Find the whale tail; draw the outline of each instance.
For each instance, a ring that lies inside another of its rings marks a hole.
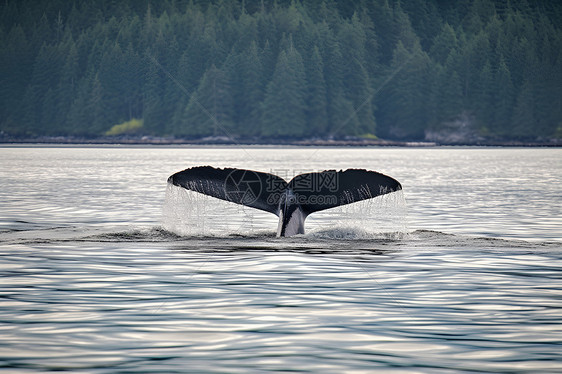
[[[210,166],[203,166],[188,169],[174,174],[168,178],[168,183],[220,199],[266,211],[277,215],[279,219],[278,236],[289,236],[304,233],[304,221],[309,214],[323,210],[371,198],[403,189],[401,184],[393,178],[377,172],[362,169],[334,170],[301,174],[287,182],[282,178],[272,174],[248,170],[232,168],[217,169]]]

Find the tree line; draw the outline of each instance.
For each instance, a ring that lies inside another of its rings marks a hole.
[[[0,6],[0,134],[15,136],[101,136],[117,124],[139,119],[143,125],[134,127],[139,134],[193,138],[212,136],[276,139],[357,136],[380,137],[392,139],[423,139],[427,132],[444,130],[454,121],[463,120],[478,136],[508,139],[562,138],[562,6],[556,2],[523,0],[461,0],[453,2],[434,0],[310,0],[306,1],[224,0],[110,0],[100,1],[78,0],[4,0]]]

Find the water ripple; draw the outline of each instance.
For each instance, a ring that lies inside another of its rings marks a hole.
[[[323,371],[328,373],[368,371],[393,367],[410,373],[431,370],[548,372],[559,369],[562,300],[552,282],[561,282],[562,256],[555,250],[528,254],[531,244],[525,249],[511,248],[509,241],[494,241],[491,251],[480,249],[431,251],[432,243],[420,250],[417,235],[428,235],[424,231],[407,240],[373,241],[371,250],[383,245],[385,250],[371,251],[353,249],[367,246],[369,242],[339,241],[340,252],[298,252],[298,246],[307,247],[314,238],[283,242],[272,239],[246,238],[183,238],[165,242],[166,233],[157,241],[131,240],[139,235],[110,235],[111,241],[93,240],[73,242],[71,252],[66,242],[56,243],[10,245],[0,251],[2,264],[0,352],[4,367],[22,371],[70,370],[80,372],[182,372],[186,367],[199,372]]]
[[[562,372],[562,255],[560,244],[560,150],[482,149],[351,149],[347,150],[287,149],[277,153],[267,149],[250,149],[258,161],[248,161],[239,149],[125,149],[115,148],[3,148],[0,178],[0,371],[15,373],[66,371],[81,373],[253,373],[276,372],[347,373],[387,372],[406,373],[496,372],[501,373],[535,373]],[[219,209],[205,218],[211,229],[178,235],[159,227],[166,187],[165,180],[171,173],[202,162],[220,166],[238,166],[267,171],[281,165],[299,170],[307,156],[309,169],[363,167],[388,173],[402,182],[404,195],[340,211],[335,226],[332,216],[318,216],[305,235],[292,238],[275,238],[276,218]]]

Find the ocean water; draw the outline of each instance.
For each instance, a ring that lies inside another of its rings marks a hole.
[[[457,372],[524,373],[562,373],[562,149],[472,148],[418,148],[134,147],[78,147],[2,146],[0,150],[0,371],[14,373],[65,371],[80,373],[262,373],[266,372],[339,373],[450,373]],[[166,185],[169,174],[197,165],[238,167],[274,173],[287,179],[303,172],[331,169],[366,168],[387,174],[402,182],[403,191],[309,216],[305,235],[276,239],[277,217]]]

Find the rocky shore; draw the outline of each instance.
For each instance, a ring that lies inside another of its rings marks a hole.
[[[446,146],[495,146],[518,147],[562,147],[562,139],[540,139],[524,141],[514,140],[454,137],[434,136],[427,136],[425,141],[402,141],[379,139],[367,139],[352,137],[348,137],[340,139],[287,139],[283,140],[275,139],[230,138],[221,136],[196,139],[187,139],[171,137],[137,136],[102,137],[91,138],[66,136],[16,137],[0,136],[0,144],[22,144],[81,145],[168,145],[245,145],[300,146],[351,147],[423,147]]]

